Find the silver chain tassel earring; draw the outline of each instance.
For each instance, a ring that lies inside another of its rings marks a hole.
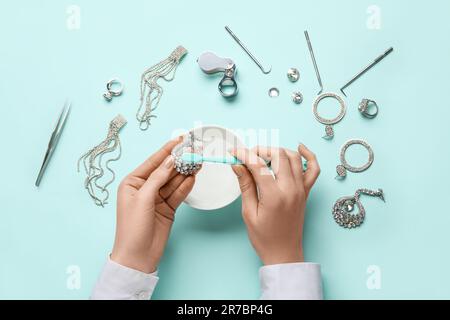
[[[158,84],[158,80],[161,78],[167,81],[172,81],[175,76],[176,70],[182,58],[187,54],[187,50],[183,46],[178,46],[170,55],[168,58],[145,70],[141,77],[141,89],[140,106],[137,112],[136,117],[139,123],[139,128],[144,131],[149,128],[151,119],[157,117],[151,113],[158,107],[158,106],[163,93],[163,88]]]
[[[127,122],[125,118],[121,115],[118,115],[110,122],[108,134],[105,140],[84,154],[78,161],[78,173],[80,170],[80,163],[83,162],[84,168],[87,175],[85,182],[85,188],[87,189],[90,196],[94,201],[96,205],[104,207],[109,197],[109,192],[106,188],[115,180],[115,173],[109,166],[110,162],[118,160],[121,155],[121,145],[119,137],[119,131]],[[102,161],[103,155],[114,152],[118,148],[118,155],[114,158],[108,159],[103,166]],[[98,181],[104,176],[105,171],[105,167],[112,175],[111,179],[102,184]],[[99,192],[106,195],[102,198],[97,195]]]

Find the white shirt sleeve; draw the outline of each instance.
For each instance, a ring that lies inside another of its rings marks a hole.
[[[159,279],[156,272],[148,274],[123,266],[115,262],[108,258],[108,259],[92,292],[91,299],[96,300],[149,300],[154,290]]]
[[[323,299],[320,265],[313,263],[288,263],[286,264],[270,265],[261,267],[259,272],[262,292],[261,299],[264,300],[319,300]]]
[[[291,263],[285,264],[272,265],[261,267],[259,272],[262,292],[261,299],[266,300],[318,300],[322,299],[322,290],[320,264],[311,263]],[[108,259],[92,292],[91,299],[96,300],[146,300],[150,299],[158,281],[157,273],[147,274],[121,265],[108,258]]]

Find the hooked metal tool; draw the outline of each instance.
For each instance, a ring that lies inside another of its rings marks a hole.
[[[261,70],[264,74],[268,74],[271,72],[272,68],[271,66],[267,71],[258,60],[242,42],[231,30],[228,26],[225,26],[226,31],[227,31],[240,46],[249,56]]]
[[[318,67],[316,61],[314,53],[310,39],[308,32],[308,31],[305,30],[304,32],[307,43],[311,57],[314,67],[316,75],[320,88],[318,95],[322,94],[323,90],[323,86],[321,78]]]
[[[41,181],[44,173],[51,158],[55,150],[57,145],[66,121],[70,111],[71,105],[70,101],[66,101],[62,109],[56,125],[54,129],[50,138],[43,162],[36,181],[35,184],[36,187],[39,187]]]
[[[228,58],[223,58],[218,56],[212,52],[203,52],[197,60],[199,66],[201,70],[207,74],[212,74],[222,72],[224,72],[224,75],[218,86],[219,91],[224,98],[230,98],[236,96],[238,92],[238,88],[237,84],[235,80],[235,76],[237,71],[236,66],[233,60]]]
[[[391,53],[395,50],[391,47],[378,57],[370,64],[357,74],[340,89],[340,90],[346,97],[344,90],[352,84],[368,71],[371,69],[385,58]]]

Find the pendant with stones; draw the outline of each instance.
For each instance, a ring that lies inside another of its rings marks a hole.
[[[330,125],[326,125],[325,128],[325,136],[322,137],[325,139],[332,139],[334,136],[334,130],[332,126]]]
[[[347,173],[347,172],[346,168],[342,165],[338,165],[336,168],[336,170],[337,174],[336,179],[342,179],[346,177]]]
[[[367,189],[358,189],[353,196],[349,196],[343,197],[337,200],[334,205],[332,213],[336,223],[342,227],[350,229],[358,227],[363,223],[365,216],[366,211],[360,200],[360,195],[366,195],[379,198],[384,201],[384,194],[382,188],[375,191]],[[358,210],[357,214],[352,213],[356,206]]]
[[[354,199],[350,199],[344,202],[344,209],[348,212],[352,212],[354,209],[355,202]]]

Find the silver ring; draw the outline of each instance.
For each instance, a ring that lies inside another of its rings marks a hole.
[[[111,101],[114,96],[119,96],[122,94],[124,87],[123,83],[118,79],[116,78],[114,78],[109,81],[108,82],[106,86],[107,90],[108,91],[103,94],[104,98],[108,101]],[[114,90],[113,87],[114,85],[118,85],[118,88]]]
[[[236,96],[238,92],[238,87],[234,77],[229,77],[225,76],[220,82],[218,86],[219,91],[223,97],[228,98],[230,98]]]
[[[363,99],[360,103],[358,107],[359,112],[365,117],[371,119],[375,118],[377,116],[379,109],[377,104],[375,101],[368,99]],[[370,106],[374,107],[374,111],[372,112],[370,112]]]
[[[345,115],[346,113],[346,105],[344,100],[338,95],[334,93],[323,93],[317,97],[313,105],[313,113],[317,121],[323,124],[328,125],[332,125],[337,123],[341,121]],[[337,117],[336,117],[332,119],[326,119],[322,117],[318,114],[318,106],[321,101],[326,98],[333,98],[339,102],[340,106],[340,111]]]
[[[354,173],[358,173],[362,172],[366,170],[373,164],[374,158],[374,153],[370,145],[366,142],[358,139],[354,139],[347,142],[342,148],[340,153],[340,157],[341,165],[336,166],[336,170],[339,178],[345,178],[347,170]],[[355,167],[350,165],[347,161],[345,157],[346,152],[348,148],[353,145],[360,145],[364,147],[368,152],[368,159],[367,163],[360,167]]]

